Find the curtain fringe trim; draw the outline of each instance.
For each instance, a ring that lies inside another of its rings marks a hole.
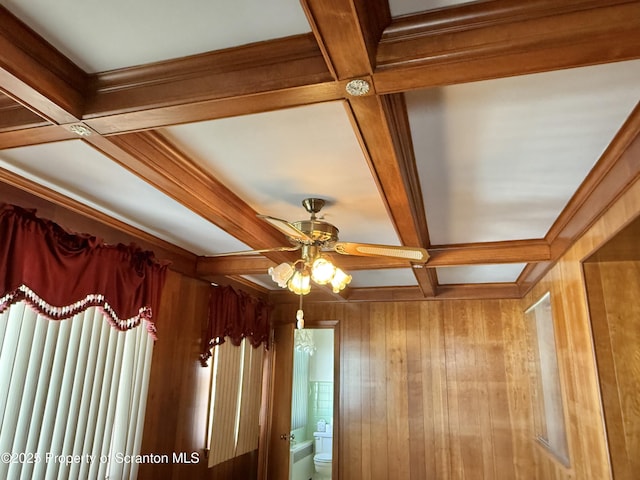
[[[102,294],[89,294],[85,298],[70,305],[60,307],[51,305],[27,286],[22,285],[15,290],[0,297],[0,314],[7,310],[10,306],[23,300],[40,314],[52,320],[65,320],[91,307],[98,307],[106,317],[110,325],[122,332],[137,327],[143,319],[147,321],[146,328],[153,339],[157,341],[156,328],[152,320],[152,312],[150,306],[140,307],[138,314],[127,319],[120,319]]]
[[[212,351],[214,347],[220,345],[225,342],[224,337],[217,337],[209,341],[208,347],[205,352],[201,353],[199,357],[200,361],[202,367],[208,367],[208,361],[213,355]]]
[[[208,361],[213,355],[213,348],[222,344],[226,342],[225,338],[228,338],[234,346],[239,346],[245,338],[254,349],[259,347],[263,344],[265,345],[265,349],[267,349],[266,341],[255,341],[255,338],[251,335],[242,335],[239,340],[228,337],[217,337],[209,341],[207,349],[199,355],[200,362],[202,367],[208,367]]]

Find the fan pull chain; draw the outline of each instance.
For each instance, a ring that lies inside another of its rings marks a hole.
[[[299,329],[303,329],[304,327],[304,313],[302,307],[303,309],[303,296],[299,294],[299,308],[296,313],[297,327]]]

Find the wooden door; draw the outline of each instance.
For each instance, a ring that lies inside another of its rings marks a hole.
[[[275,327],[274,343],[272,347],[274,351],[273,371],[273,389],[271,429],[269,439],[269,453],[267,471],[267,480],[287,480],[289,476],[289,469],[291,418],[291,403],[292,389],[294,328],[293,323]]]

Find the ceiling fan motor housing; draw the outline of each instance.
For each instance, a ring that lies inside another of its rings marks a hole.
[[[338,236],[339,230],[333,225],[323,221],[317,220],[316,214],[326,205],[326,200],[319,198],[307,198],[302,201],[303,208],[311,215],[310,220],[303,220],[291,223],[293,226],[304,233],[314,241],[310,242],[301,242],[304,244],[325,248],[331,248],[338,240]]]
[[[331,247],[338,239],[339,230],[333,225],[329,223],[313,219],[311,220],[305,220],[294,222],[291,224],[313,239],[313,244],[318,246],[327,247]]]

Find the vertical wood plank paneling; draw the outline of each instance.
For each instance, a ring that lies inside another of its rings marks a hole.
[[[636,293],[640,291],[640,261],[608,261],[585,264],[585,277],[587,282],[592,326],[598,367],[598,375],[602,392],[603,407],[606,423],[613,475],[616,479],[625,480],[635,478],[640,467],[640,460],[637,454],[640,449],[640,380],[640,355],[637,348],[640,343],[640,304]],[[640,249],[636,244],[636,252]]]
[[[605,294],[602,282],[600,263],[585,263],[585,277],[589,299],[591,320],[595,351],[597,360],[602,400],[608,435],[608,443],[612,459],[612,466],[616,480],[629,478],[633,478],[627,470],[628,460],[619,456],[626,456],[626,448],[624,440],[624,431],[619,394],[617,387],[616,369],[605,300]],[[619,471],[622,467],[623,471]]]
[[[496,304],[494,301],[487,303],[476,303],[471,309],[473,349],[475,353],[475,368],[483,373],[476,378],[475,386],[478,391],[478,422],[481,439],[480,445],[481,451],[481,470],[483,474],[482,478],[495,478],[494,435],[498,432],[494,432],[491,414],[490,394],[492,389],[492,379],[495,375],[500,376],[500,372],[494,372],[488,362],[491,346],[485,337],[485,323],[487,316],[490,316]],[[504,388],[503,384],[500,388]]]
[[[459,432],[458,436],[461,460],[462,479],[477,476],[482,479],[481,473],[484,469],[484,461],[482,449],[483,437],[481,425],[482,406],[484,402],[484,370],[476,357],[477,352],[475,347],[477,323],[473,317],[473,307],[471,302],[460,302],[455,309],[455,318],[450,319],[454,326],[453,331],[454,337],[449,340],[454,344],[455,358],[455,366]]]
[[[620,475],[620,479],[637,477],[640,467],[640,389],[640,302],[637,297],[640,290],[640,262],[615,262],[603,265],[602,272],[603,283],[606,293],[607,318],[611,334],[611,339],[620,404],[619,408],[621,412],[625,447],[623,455],[627,458],[627,469],[626,476]]]
[[[422,358],[424,354],[420,329],[420,311],[419,304],[412,303],[405,306],[405,325],[406,347],[407,353],[406,358],[407,380],[406,384],[407,392],[408,422],[409,462],[409,478],[415,480],[427,478],[426,473],[425,457],[426,453],[424,420],[425,418]]]
[[[404,306],[396,304],[381,305],[385,312],[386,330],[386,375],[387,397],[387,429],[388,469],[387,478],[395,476],[399,478],[410,478],[409,465],[408,421],[406,356],[407,352],[405,329],[405,318],[403,314]]]
[[[612,450],[613,466],[627,467],[626,477],[620,474],[620,478],[633,478],[640,469],[640,461],[638,454],[640,446],[640,354],[637,349],[640,344],[640,305],[636,296],[640,289],[640,262],[625,262],[626,266],[618,262],[614,264],[605,264],[602,268],[602,278],[606,293],[607,318],[609,326],[616,377],[616,388],[618,392],[619,404],[623,430],[624,450],[615,454],[626,458],[626,465],[618,461]]]
[[[388,447],[387,414],[394,414],[388,410],[387,403],[386,374],[386,330],[385,313],[379,304],[370,305],[370,348],[371,356],[369,360],[372,375],[371,396],[371,440],[372,446],[371,479],[376,480],[383,480],[387,478],[388,464]]]
[[[444,375],[445,389],[447,396],[448,411],[446,412],[449,442],[450,478],[455,479],[463,478],[463,473],[461,453],[460,425],[458,412],[459,412],[457,371],[455,333],[455,326],[458,319],[455,314],[454,302],[445,304],[443,313],[444,359]]]
[[[362,403],[361,407],[362,417],[362,432],[360,449],[362,453],[361,464],[361,479],[372,479],[372,402],[371,400],[374,389],[373,387],[377,372],[373,371],[370,360],[371,356],[371,324],[368,320],[369,316],[369,311],[368,306],[364,305],[359,309],[360,315],[357,320],[362,324],[362,328],[360,332],[361,345],[360,346],[361,364],[362,384]]]
[[[362,426],[363,422],[362,407],[362,364],[366,361],[361,352],[363,324],[356,315],[351,314],[352,309],[350,309],[348,321],[343,321],[344,340],[341,344],[344,352],[344,364],[341,361],[343,378],[348,378],[348,386],[345,391],[341,388],[342,396],[344,400],[344,413],[350,421],[342,426],[345,432],[344,443],[344,451],[341,457],[347,464],[343,466],[346,478],[361,476],[362,466]]]
[[[507,378],[507,346],[504,341],[503,333],[511,324],[518,323],[519,315],[510,305],[517,305],[514,301],[496,301],[491,304],[491,308],[483,314],[485,347],[485,358],[487,368],[489,392],[489,409],[491,421],[490,427],[493,465],[492,474],[495,479],[502,476],[517,479],[514,444],[515,438],[522,426],[522,422],[520,416],[504,415],[504,412],[510,412],[509,403],[509,394],[511,387]],[[527,418],[530,414],[529,409],[521,410],[521,415]],[[509,316],[502,317],[502,311],[509,312]]]
[[[428,361],[424,368],[427,383],[426,388],[430,394],[424,397],[431,400],[425,406],[425,418],[430,419],[430,425],[425,431],[428,438],[432,439],[426,446],[433,445],[432,462],[427,462],[428,467],[433,462],[432,470],[427,468],[428,478],[450,478],[451,470],[450,440],[448,414],[449,407],[446,386],[446,363],[443,306],[442,302],[430,302],[422,304],[421,314],[422,342],[428,355]],[[431,431],[432,436],[428,436]]]
[[[500,301],[500,334],[504,346],[505,376],[506,381],[507,409],[509,413],[509,423],[503,427],[510,429],[511,437],[513,467],[515,471],[514,479],[527,480],[531,478],[545,478],[534,474],[535,469],[533,451],[533,422],[531,414],[531,386],[528,369],[529,360],[527,354],[528,350],[525,321],[523,317],[519,317],[522,311],[519,302]],[[504,463],[509,462],[509,455],[505,454]]]
[[[524,331],[516,327],[523,322],[518,300],[503,301],[508,313],[502,314],[503,302],[489,301],[348,304],[338,312],[324,304],[311,304],[306,307],[308,317],[323,320],[340,314],[343,355],[341,388],[343,409],[340,430],[341,479],[429,478],[445,479],[452,478],[469,479],[516,478],[516,465],[532,465],[530,458],[518,462],[512,457],[516,452],[512,424],[521,430],[531,423],[518,417],[530,415],[527,398],[520,399],[517,408],[510,408],[506,367],[508,360],[502,329],[515,325],[509,338],[522,346]],[[517,452],[531,457],[531,451],[523,448]],[[519,348],[513,348],[510,353],[515,356]],[[353,459],[349,465],[344,464],[347,458]],[[522,379],[513,377],[514,385]],[[522,375],[522,369],[514,371]],[[361,458],[353,454],[357,450]]]
[[[417,330],[412,334],[420,343],[420,364],[419,368],[420,376],[415,378],[415,382],[421,387],[422,404],[414,408],[420,408],[422,415],[423,443],[424,455],[424,473],[422,478],[441,478],[436,476],[437,466],[439,433],[437,429],[437,409],[441,402],[436,401],[439,391],[436,385],[439,380],[438,376],[434,374],[433,369],[438,368],[438,361],[434,366],[433,356],[434,348],[431,344],[430,334],[431,330],[430,321],[433,317],[427,309],[428,303],[421,303],[417,313],[417,325],[413,325]],[[408,345],[412,340],[408,339]]]
[[[490,330],[489,320],[497,314],[499,306],[496,301],[475,306],[473,315],[475,328],[474,342],[476,351],[476,365],[482,368],[483,372],[479,379],[481,396],[480,409],[480,424],[482,439],[483,478],[496,478],[496,451],[501,432],[497,416],[501,414],[492,407],[499,406],[500,392],[504,392],[506,387],[503,381],[503,364],[495,359],[497,352],[502,360],[503,352],[501,346],[494,352],[495,347],[490,339],[488,330]],[[502,473],[506,476],[510,472],[506,471]]]

